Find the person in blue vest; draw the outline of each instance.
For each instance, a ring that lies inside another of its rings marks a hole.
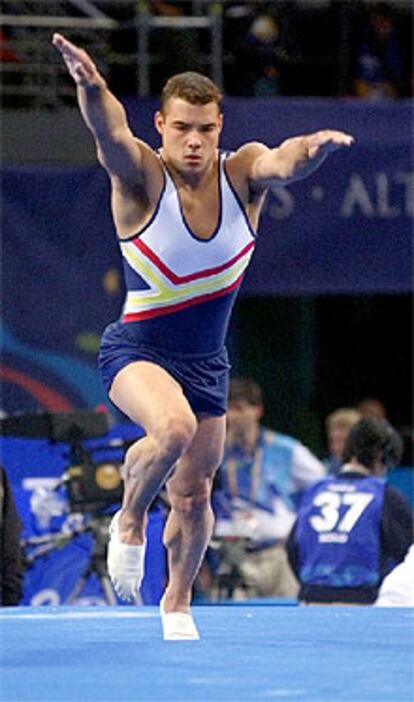
[[[326,478],[310,488],[303,497],[296,521],[290,534],[287,545],[289,561],[300,583],[299,601],[309,604],[371,604],[375,602],[382,580],[405,556],[413,540],[413,516],[409,505],[403,496],[387,483],[385,478],[387,469],[398,464],[402,451],[402,439],[385,419],[367,418],[359,421],[352,429],[345,444],[342,469],[338,475]]]
[[[311,485],[325,476],[325,468],[312,452],[297,439],[264,426],[261,422],[264,410],[261,386],[251,378],[233,378],[230,382],[226,441],[224,459],[218,473],[217,486],[212,496],[216,519],[213,543],[219,552],[218,564],[214,574],[216,597],[221,599],[227,595],[235,599],[258,597],[297,597],[298,584],[287,561],[285,542],[295,518],[301,494]]]
[[[219,143],[223,120],[220,90],[208,77],[192,71],[170,77],[161,93],[160,107],[153,120],[162,145],[157,151],[131,131],[124,108],[110,90],[89,55],[58,33],[52,39],[76,84],[80,111],[94,138],[99,161],[110,177],[112,213],[123,260],[127,293],[121,317],[106,328],[101,341],[99,363],[101,375],[111,401],[136,424],[144,429],[146,435],[127,450],[124,467],[124,495],[122,507],[110,524],[107,565],[114,588],[123,599],[136,600],[144,573],[148,508],[166,484],[170,509],[163,534],[168,554],[168,582],[160,606],[163,635],[166,640],[196,640],[200,637],[191,613],[192,587],[211,537],[214,519],[211,507],[211,485],[223,453],[229,368],[225,341],[232,308],[256,242],[259,218],[269,187],[275,183],[286,183],[308,176],[332,153],[352,145],[352,135],[330,129],[290,138],[274,149],[253,141],[228,154],[220,152]]]

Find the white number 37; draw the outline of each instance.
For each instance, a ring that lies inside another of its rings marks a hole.
[[[335,529],[341,532],[349,533],[352,529],[364,511],[373,499],[374,495],[365,492],[339,493],[325,491],[318,494],[314,500],[313,505],[320,508],[320,514],[311,516],[309,520],[312,527],[318,532],[322,532],[331,531]],[[342,508],[346,507],[345,512]]]

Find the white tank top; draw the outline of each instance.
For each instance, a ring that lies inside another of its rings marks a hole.
[[[179,336],[178,347],[187,346],[183,334],[190,332],[195,347],[200,347],[194,329],[187,330],[188,323],[191,327],[203,323],[204,312],[208,312],[208,320],[215,320],[206,336],[216,337],[207,340],[204,332],[203,348],[220,348],[223,344],[234,299],[254,249],[255,234],[250,225],[245,211],[227,176],[224,164],[225,156],[220,155],[219,184],[220,201],[218,223],[216,229],[210,238],[205,240],[194,235],[185,219],[176,186],[164,165],[164,186],[155,211],[149,223],[139,232],[129,239],[120,242],[124,263],[127,292],[122,318],[123,323],[141,323],[133,326],[139,339],[152,341],[156,336],[171,331],[173,324]]]

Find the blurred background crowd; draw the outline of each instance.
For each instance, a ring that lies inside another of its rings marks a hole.
[[[191,69],[207,71],[229,96],[351,96],[373,100],[389,97],[396,98],[412,95],[412,4],[406,0],[375,2],[371,0],[295,0],[236,2],[232,0],[170,2],[159,0],[71,0],[4,0],[0,51],[4,105],[52,105],[60,101],[73,101],[73,92],[63,69],[48,42],[52,31],[67,31],[72,39],[90,51],[118,95],[156,95],[170,73]]]

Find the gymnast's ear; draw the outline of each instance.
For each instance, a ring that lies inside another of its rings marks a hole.
[[[164,123],[164,119],[162,113],[159,111],[157,111],[154,116],[154,125],[157,131],[161,136],[163,132]]]

